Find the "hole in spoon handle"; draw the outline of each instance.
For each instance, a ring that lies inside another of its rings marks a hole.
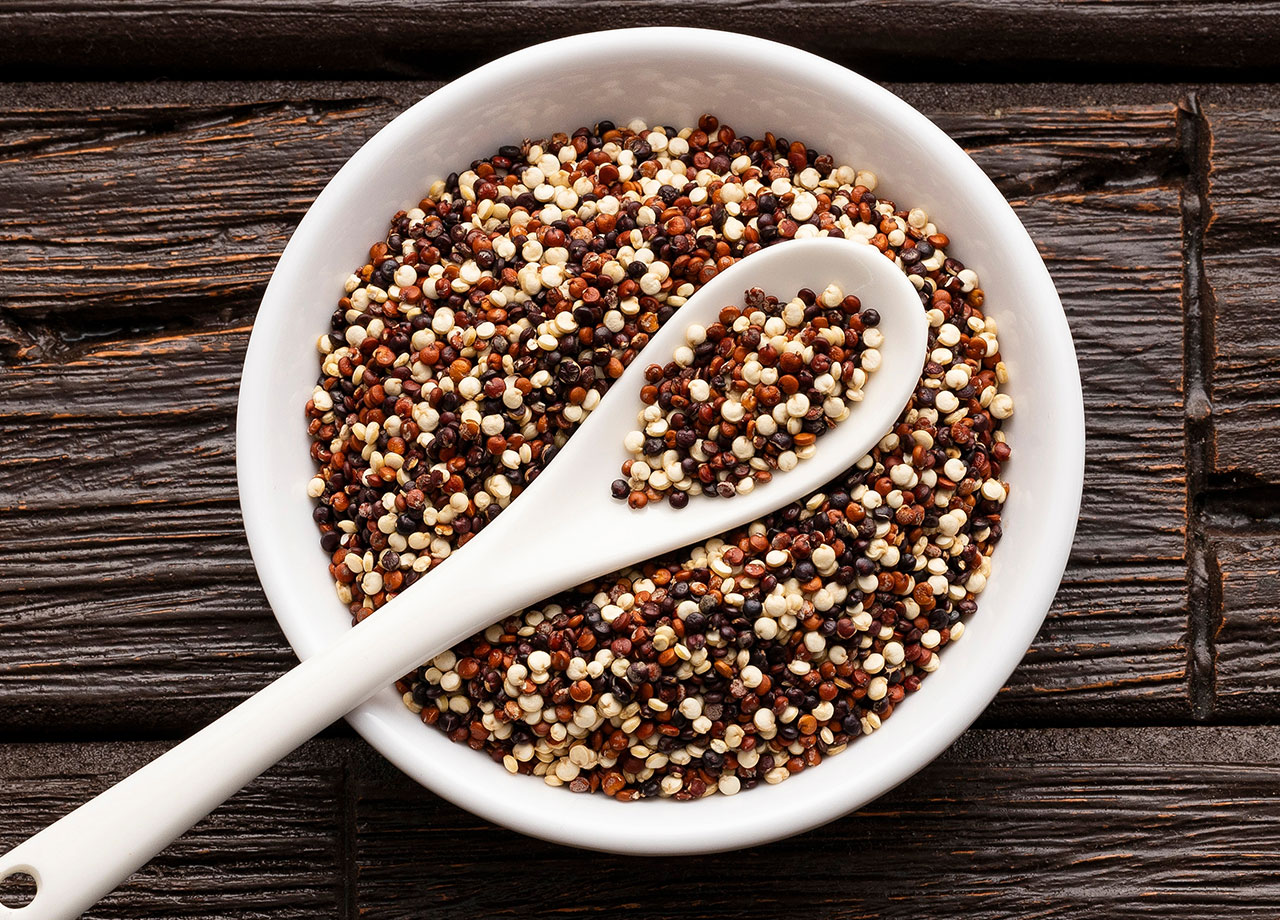
[[[11,866],[6,865],[6,861],[0,857],[0,918],[31,916],[26,909],[32,904],[39,891],[39,875],[35,867],[22,863],[17,863]]]
[[[75,920],[135,870],[128,849],[113,850],[108,846],[88,849],[78,846],[74,841],[86,828],[86,821],[74,811],[0,857],[0,920]]]

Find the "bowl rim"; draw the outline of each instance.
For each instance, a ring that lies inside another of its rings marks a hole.
[[[610,825],[587,825],[547,814],[539,789],[570,800],[593,799],[610,808],[662,807],[658,801],[625,806],[601,796],[572,796],[524,777],[530,787],[529,804],[513,803],[487,789],[471,775],[447,776],[422,760],[420,746],[402,731],[403,722],[386,718],[385,699],[376,697],[347,715],[348,723],[399,769],[447,800],[491,821],[535,837],[583,848],[639,855],[713,852],[764,843],[816,827],[867,803],[910,777],[939,755],[981,714],[1019,663],[1047,613],[1068,561],[1082,495],[1084,470],[1084,413],[1078,366],[1070,331],[1057,292],[1033,241],[1006,200],[978,165],[931,120],[889,91],[846,68],[789,45],[731,32],[673,27],[647,27],[580,34],[530,46],[483,65],[418,101],[377,132],[344,164],[315,199],[285,247],[264,294],[246,353],[237,410],[237,478],[244,524],[255,566],[276,619],[301,660],[319,651],[324,645],[305,622],[315,612],[290,601],[288,567],[271,543],[270,486],[254,458],[266,456],[261,393],[273,365],[272,342],[288,330],[290,276],[301,271],[308,250],[341,211],[333,211],[340,191],[386,160],[433,109],[461,100],[539,64],[552,67],[565,56],[610,45],[627,54],[642,53],[648,45],[696,53],[712,42],[729,41],[744,60],[767,60],[810,81],[843,82],[903,131],[934,146],[954,170],[949,180],[966,183],[968,195],[977,197],[992,234],[1024,264],[1044,320],[1054,327],[1056,388],[1069,396],[1056,404],[1055,426],[1063,476],[1054,495],[1059,501],[1042,515],[1050,540],[1023,616],[1006,631],[1020,640],[986,661],[987,669],[925,737],[911,737],[894,749],[894,766],[877,775],[837,780],[819,787],[823,791],[803,798],[773,794],[779,809],[751,794],[752,809],[737,808],[730,834],[696,819],[708,813],[702,802],[669,803],[695,821],[644,822],[631,810],[626,840]],[[806,771],[785,786],[797,786],[805,774],[827,771]]]

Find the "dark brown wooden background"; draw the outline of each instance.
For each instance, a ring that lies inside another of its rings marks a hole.
[[[1071,568],[1035,647],[980,723],[935,764],[878,802],[815,833],[740,854],[659,861],[605,857],[529,840],[475,819],[411,784],[342,725],[305,747],[206,820],[89,915],[116,918],[365,918],[542,916],[898,918],[1280,917],[1280,218],[1280,4],[1095,0],[967,3],[704,0],[701,4],[476,0],[0,1],[0,162],[0,849],[6,848],[280,674],[293,661],[258,588],[237,514],[233,429],[240,362],[259,298],[283,244],[312,199],[347,156],[403,107],[474,64],[532,42],[590,28],[693,23],[783,38],[866,72],[923,110],[967,147],[1008,196],[1040,246],[1063,297],[1081,361],[1089,428],[1086,496]]]

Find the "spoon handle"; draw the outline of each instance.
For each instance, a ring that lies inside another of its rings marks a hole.
[[[27,920],[62,920],[78,916],[243,785],[332,720],[338,695],[352,689],[342,684],[347,670],[329,653],[303,663],[185,741],[0,857],[0,879],[24,871],[37,881],[37,895],[25,908],[0,907],[0,917]],[[304,700],[316,705],[299,705]]]
[[[382,688],[442,650],[526,604],[568,586],[555,580],[542,552],[508,554],[502,577],[494,577],[490,544],[503,541],[497,525],[478,534],[473,543],[421,581],[419,588],[392,601],[354,628],[330,648],[306,660],[202,730],[0,857],[0,893],[5,877],[26,872],[37,881],[36,897],[23,907],[0,906],[2,920],[71,920],[105,895],[223,801],[307,739]]]

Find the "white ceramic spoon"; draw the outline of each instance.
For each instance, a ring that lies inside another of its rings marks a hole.
[[[926,350],[926,321],[918,295],[903,273],[874,247],[849,240],[817,238],[770,247],[744,259],[705,284],[654,337],[553,461],[502,515],[438,568],[353,629],[329,649],[305,661],[195,735],[0,857],[0,901],[6,877],[26,872],[37,881],[36,896],[24,907],[0,907],[0,919],[65,920],[79,915],[232,794],[307,739],[388,684],[450,646],[518,610],[592,578],[732,529],[820,488],[870,450],[893,425],[916,384]],[[847,419],[819,439],[815,456],[753,491],[727,500],[694,498],[679,511],[664,502],[636,511],[609,495],[626,454],[621,442],[636,421],[645,366],[668,363],[691,323],[710,324],[726,304],[742,305],[745,290],[757,286],[785,301],[803,287],[819,292],[833,282],[881,314],[882,362]],[[320,557],[297,564],[321,565]]]

